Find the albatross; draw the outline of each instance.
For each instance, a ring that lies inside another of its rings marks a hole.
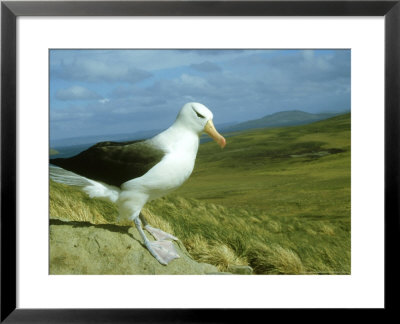
[[[91,197],[107,198],[118,205],[120,219],[128,219],[133,221],[147,249],[161,264],[166,265],[171,261],[179,256],[171,242],[178,239],[174,236],[149,225],[141,212],[142,208],[147,202],[166,195],[181,186],[189,177],[193,170],[199,145],[199,137],[204,131],[223,149],[227,143],[224,137],[218,133],[213,123],[213,113],[203,104],[191,102],[184,105],[178,114],[176,120],[169,128],[150,139],[126,142],[101,142],[73,157],[50,159],[50,163],[84,177],[88,183],[83,189]],[[154,237],[156,241],[151,241],[146,237],[141,224]]]

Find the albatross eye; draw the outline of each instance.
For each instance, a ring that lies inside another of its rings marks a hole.
[[[193,108],[192,108],[196,114],[199,118],[205,118],[205,116],[204,116],[199,113]]]

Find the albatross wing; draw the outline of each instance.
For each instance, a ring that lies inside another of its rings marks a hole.
[[[165,152],[150,142],[144,141],[116,142],[101,142],[96,144],[88,149],[73,157],[69,158],[50,159],[50,163],[76,173],[90,179],[119,187],[125,182],[143,175],[155,165],[161,161],[165,154]]]

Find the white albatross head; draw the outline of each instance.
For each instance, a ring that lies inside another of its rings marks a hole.
[[[176,122],[180,123],[186,127],[189,128],[198,134],[205,132],[219,144],[221,148],[224,148],[226,144],[225,138],[216,130],[212,120],[213,118],[213,113],[205,106],[203,104],[191,102],[184,105],[177,117]]]

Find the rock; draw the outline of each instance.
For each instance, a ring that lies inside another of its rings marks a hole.
[[[180,241],[174,243],[180,258],[173,260],[168,266],[164,266],[154,259],[143,245],[139,234],[136,229],[128,226],[119,226],[110,224],[96,225],[85,222],[69,222],[51,219],[50,224],[50,274],[157,274],[210,274],[219,272],[215,266],[194,261]]]
[[[253,269],[249,266],[243,265],[229,265],[227,269],[230,272],[234,274],[251,274],[253,273]]]

